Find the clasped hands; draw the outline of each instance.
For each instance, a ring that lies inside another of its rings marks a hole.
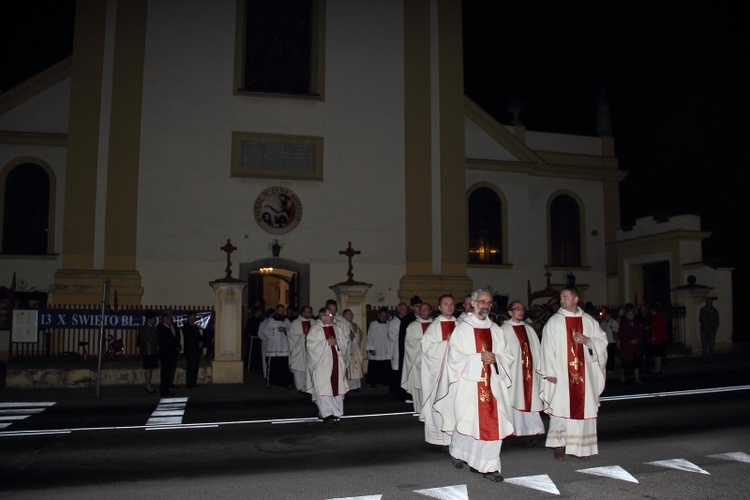
[[[481,354],[481,359],[484,364],[492,364],[496,362],[495,354],[490,351],[483,351]]]

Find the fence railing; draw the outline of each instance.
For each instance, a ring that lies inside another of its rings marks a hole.
[[[39,311],[40,315],[49,314],[50,318],[42,318],[36,342],[11,342],[10,361],[47,361],[55,359],[76,359],[99,358],[101,335],[97,320],[101,315],[101,308],[96,306],[70,305],[56,305]],[[143,324],[145,312],[149,310],[155,311],[160,315],[169,312],[174,316],[176,326],[181,327],[188,311],[193,310],[198,312],[200,327],[210,331],[213,326],[213,307],[209,306],[138,306],[120,307],[116,310],[106,310],[105,317],[104,339],[101,343],[103,358],[109,360],[137,360],[140,356],[137,344],[138,331]],[[671,304],[663,309],[666,316],[670,344],[674,346],[684,346],[686,338],[685,325],[686,307],[682,304]],[[380,305],[367,305],[367,325],[361,325],[364,330],[375,317]],[[618,305],[597,306],[598,311],[605,308],[618,312],[622,307]],[[390,315],[395,313],[396,306],[385,306]]]
[[[11,342],[10,361],[47,361],[55,359],[82,360],[90,358],[98,359],[101,350],[103,359],[115,361],[135,360],[140,358],[137,342],[138,333],[145,321],[145,313],[150,310],[155,311],[160,317],[169,312],[173,317],[175,325],[179,328],[186,319],[186,313],[192,310],[198,312],[198,323],[201,328],[208,330],[213,328],[213,306],[138,306],[120,307],[116,310],[107,309],[104,316],[105,328],[101,328],[101,306],[69,305],[56,305],[37,311],[39,328],[36,342]]]

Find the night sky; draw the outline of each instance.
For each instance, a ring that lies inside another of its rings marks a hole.
[[[651,1],[606,2],[582,6],[568,2],[520,2],[516,5],[482,0],[463,0],[465,92],[504,125],[512,122],[507,106],[514,94],[526,103],[520,118],[526,129],[595,136],[597,98],[603,90],[609,101],[612,126],[620,168],[630,172],[621,185],[622,227],[632,225],[636,218],[659,213],[673,215],[690,213],[702,216],[703,229],[714,233],[704,244],[704,259],[711,263],[735,267],[735,299],[749,295],[739,287],[750,278],[740,243],[750,227],[743,216],[742,198],[747,197],[743,175],[750,166],[750,149],[746,145],[750,132],[750,36],[741,2]],[[71,53],[74,0],[27,0],[4,3],[0,24],[0,90],[6,90]]]
[[[595,136],[597,99],[602,89],[608,99],[619,167],[630,173],[621,184],[621,226],[630,227],[637,218],[659,214],[676,215],[689,213],[702,216],[702,229],[714,234],[704,242],[704,260],[713,264],[735,267],[735,298],[748,296],[740,287],[750,278],[742,244],[748,229],[741,200],[747,196],[743,172],[750,167],[750,149],[746,146],[750,131],[750,39],[745,16],[737,3],[637,1],[574,5],[570,2],[523,2],[521,6],[464,0],[465,92],[502,123],[512,123],[506,107],[515,93],[527,104],[520,118],[527,129]]]

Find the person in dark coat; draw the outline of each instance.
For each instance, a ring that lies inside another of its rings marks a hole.
[[[200,360],[203,348],[204,340],[203,334],[196,323],[197,319],[197,315],[195,311],[189,311],[187,314],[187,320],[182,328],[183,351],[186,359],[186,388],[200,387],[197,382]]]
[[[627,375],[634,374],[634,379],[637,384],[641,384],[640,374],[641,344],[643,332],[641,324],[636,318],[636,313],[635,308],[629,304],[625,308],[625,312],[620,320],[618,333],[620,341],[619,352],[621,363],[621,370],[620,381],[625,383]]]
[[[158,351],[157,318],[155,311],[147,311],[145,314],[145,322],[138,334],[137,341],[143,361],[145,388],[146,392],[151,393],[156,393],[152,386],[152,377],[154,369],[159,368],[158,357]]]
[[[157,328],[157,334],[159,345],[160,377],[160,392],[161,396],[172,396],[175,394],[169,389],[173,384],[173,376],[176,359],[176,354],[179,353],[180,345],[179,340],[172,330],[172,315],[165,314]]]

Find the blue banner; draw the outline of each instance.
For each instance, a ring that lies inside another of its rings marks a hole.
[[[39,309],[38,314],[38,329],[90,328],[100,328],[102,319],[101,311],[87,310],[67,310]],[[104,328],[133,329],[140,329],[145,323],[145,311],[107,311],[104,315]],[[207,329],[213,327],[213,313],[209,311],[197,311],[197,322],[198,328]],[[173,320],[176,326],[181,327],[187,318],[186,312],[172,313]]]

